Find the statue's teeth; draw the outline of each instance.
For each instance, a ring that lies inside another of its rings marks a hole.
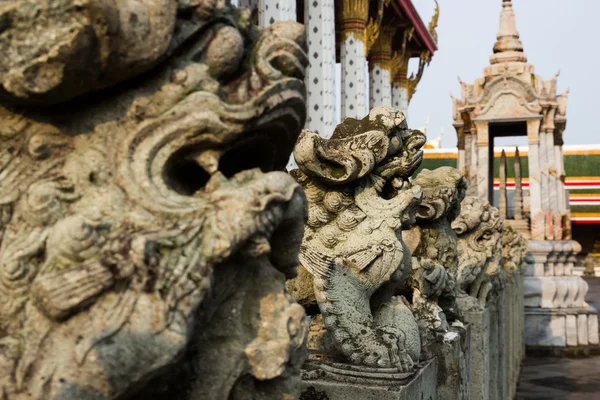
[[[207,172],[211,175],[218,171],[219,164],[219,160],[221,155],[220,152],[213,150],[206,150],[199,155],[195,158],[196,162]]]

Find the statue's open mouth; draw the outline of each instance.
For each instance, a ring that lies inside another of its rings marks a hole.
[[[271,133],[277,129],[265,127],[265,130],[243,134],[247,137],[224,150],[210,150],[194,146],[186,147],[173,154],[166,164],[162,174],[167,185],[178,193],[189,197],[204,188],[212,175],[218,171],[222,173],[226,178],[230,178],[239,172],[256,168],[264,172],[281,169],[282,150]]]
[[[408,180],[419,167],[422,161],[424,152],[421,149],[426,141],[426,136],[417,131],[413,131],[406,141],[405,147],[402,153],[389,156],[384,161],[374,172],[386,181],[386,185],[391,186],[397,190],[402,190],[410,187]]]
[[[261,116],[243,124],[245,129],[238,133],[232,133],[233,139],[226,143],[216,143],[212,140],[202,141],[182,147],[171,155],[166,162],[163,169],[163,181],[171,189],[182,195],[191,196],[204,188],[213,174],[220,172],[225,178],[230,178],[239,172],[259,168],[262,172],[283,171],[288,161],[298,135],[304,122],[304,107],[303,99],[295,98],[280,103]],[[243,114],[244,106],[233,112]],[[270,98],[266,101],[274,101]]]

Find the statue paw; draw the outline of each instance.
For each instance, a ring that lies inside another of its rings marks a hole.
[[[446,269],[441,265],[432,263],[431,265],[424,264],[424,268],[422,274],[422,292],[425,297],[432,298],[439,297],[448,284],[448,274]]]
[[[406,350],[402,349],[399,352],[397,357],[398,359],[395,365],[399,370],[399,372],[409,372],[413,370],[415,365],[415,363],[411,357]]]

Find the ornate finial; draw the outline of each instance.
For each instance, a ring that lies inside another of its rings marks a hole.
[[[437,25],[438,27],[439,13],[439,4],[437,0],[435,0],[436,6],[434,14],[429,24],[428,29],[429,32],[436,44],[438,41],[438,36],[436,30]]]
[[[524,52],[522,43],[519,39],[519,34],[516,28],[515,15],[511,1],[503,0],[502,7],[503,7],[500,16],[500,24],[496,42],[493,49],[494,53],[490,58],[490,63],[494,64],[510,62],[527,62],[527,58]]]

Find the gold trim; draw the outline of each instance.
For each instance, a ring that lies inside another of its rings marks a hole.
[[[369,0],[344,0],[342,3],[341,18],[343,29],[342,39],[345,43],[351,34],[355,40],[362,41],[365,45],[366,49],[366,26],[369,14]]]
[[[362,20],[366,23],[368,18],[369,4],[369,0],[346,0],[342,2],[343,5],[341,15],[342,21],[349,20]]]
[[[385,7],[389,6],[390,0],[378,0],[377,15],[375,19],[371,18],[366,26],[365,31],[365,57],[368,57],[370,51],[373,46],[381,33],[381,26]]]
[[[381,30],[379,35],[372,48],[369,55],[369,68],[371,69],[378,65],[383,69],[391,72],[392,67],[391,58],[392,40],[398,28],[390,26],[384,26]]]
[[[454,153],[429,153],[425,152],[423,156],[424,159],[456,159],[458,154]]]
[[[400,84],[401,82],[406,80],[407,76],[408,64],[409,59],[407,51],[407,45],[412,39],[415,29],[413,25],[411,28],[405,29],[403,33],[403,37],[402,46],[400,52],[394,52],[391,58],[391,79],[392,83],[396,83]]]
[[[577,218],[596,217],[600,217],[600,213],[592,213],[584,212],[580,213],[574,212],[576,213],[571,213],[571,218]]]
[[[419,65],[418,70],[416,75],[413,73],[404,81],[400,83],[401,87],[405,87],[407,90],[407,95],[408,103],[410,103],[412,97],[416,91],[416,88],[420,81],[423,75],[425,67],[431,62],[432,54],[427,50],[421,52],[419,59]]]
[[[428,26],[428,31],[436,44],[437,44],[438,40],[438,37],[436,29],[438,25],[439,15],[439,4],[437,0],[435,0],[436,6],[436,8],[433,16]]]

